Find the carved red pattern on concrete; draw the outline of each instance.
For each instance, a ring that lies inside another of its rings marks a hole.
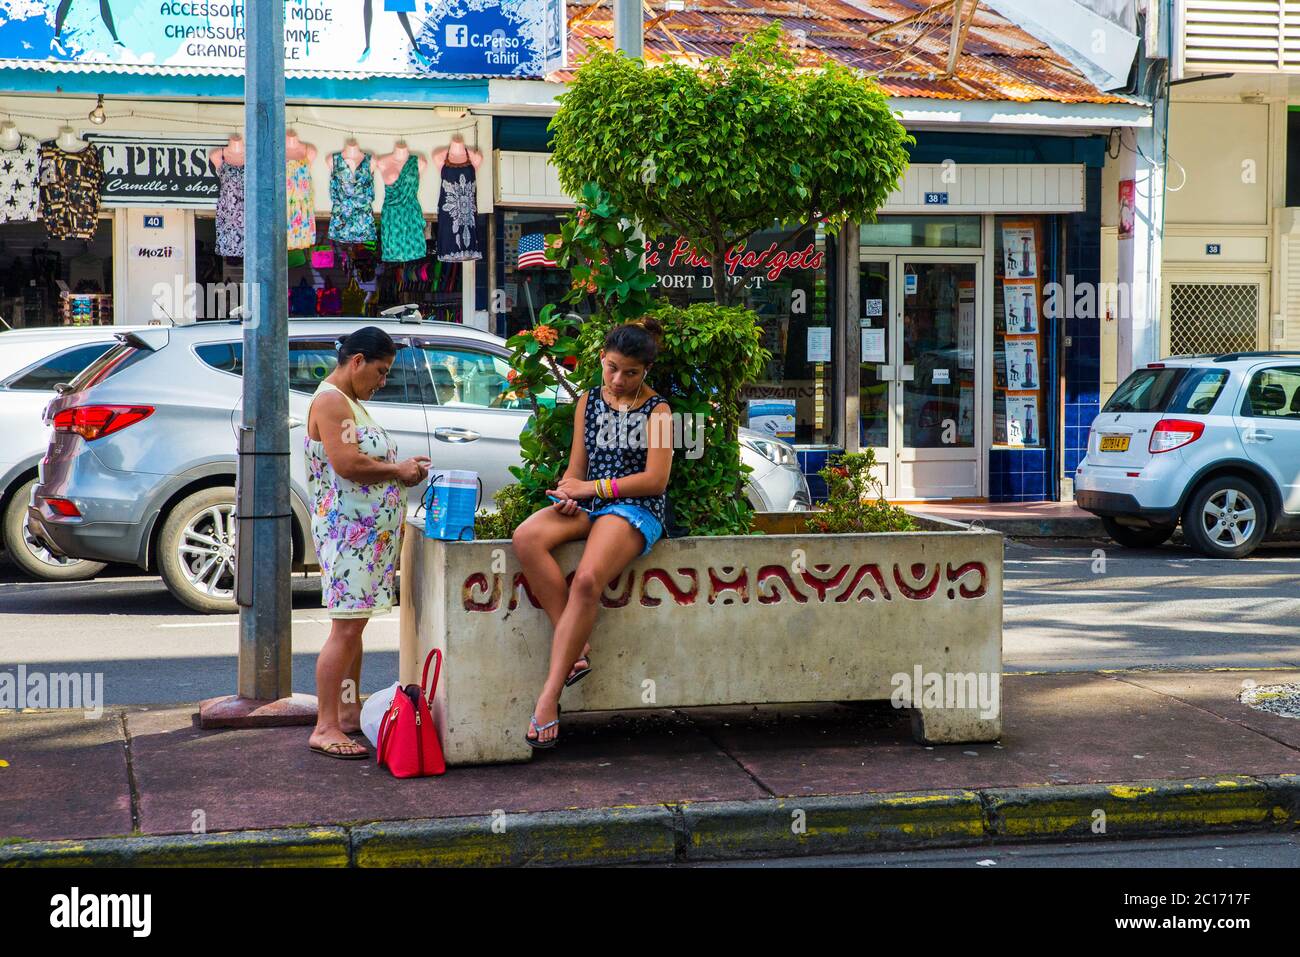
[[[793,573],[783,565],[762,565],[753,579],[753,592],[759,604],[771,605],[788,600],[801,604],[826,602],[829,595],[834,602],[895,600],[879,564],[867,563],[856,566],[816,564]],[[984,562],[972,561],[960,565],[915,563],[905,568],[895,563],[890,572],[900,594],[908,600],[923,601],[935,597],[945,579],[949,586],[945,593],[949,600],[982,598],[988,591],[988,571]],[[645,607],[659,607],[664,600],[650,593],[650,583],[657,582],[677,606],[688,607],[699,603],[701,575],[698,569],[677,567],[676,574],[690,582],[685,588],[665,569],[655,567],[637,573],[631,569],[605,589],[600,600],[604,608],[620,608],[629,605],[635,597]],[[730,565],[707,568],[707,604],[748,604],[751,587],[748,567]],[[503,576],[474,572],[465,579],[462,589],[463,608],[471,612],[493,612],[499,608],[503,594]],[[520,588],[533,607],[541,607],[522,572],[514,572],[507,609],[513,611],[519,606]],[[968,576],[978,576],[972,584],[967,583]]]

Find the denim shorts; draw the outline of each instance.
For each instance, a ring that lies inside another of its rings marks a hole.
[[[603,515],[618,515],[628,521],[643,537],[645,545],[641,555],[649,554],[653,546],[663,536],[663,528],[658,519],[648,510],[640,506],[623,503],[614,503],[588,513],[592,520]]]

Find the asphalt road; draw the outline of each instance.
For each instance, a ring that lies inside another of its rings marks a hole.
[[[1217,869],[1273,867],[1278,868],[1300,868],[1300,836],[1293,834],[1225,834],[1217,835],[1125,841],[1120,840],[1015,846],[890,852],[854,855],[836,855],[711,864],[681,865],[692,867],[749,867],[772,868],[809,867],[850,867],[1010,869],[1039,868],[1202,868]]]
[[[1300,667],[1300,545],[1267,545],[1245,560],[1208,559],[1179,544],[1152,549],[1129,550],[1108,541],[1011,541],[1005,550],[1004,667],[1009,672],[1152,668],[1182,670],[1240,667]]]
[[[1152,668],[1177,669],[1300,667],[1300,546],[1268,546],[1242,562],[1204,559],[1178,544],[1151,550],[1126,550],[1107,542],[1008,542],[1005,567],[1004,660],[1008,672]],[[0,566],[0,669],[25,664],[29,670],[104,672],[107,704],[148,704],[198,699],[234,692],[237,648],[237,616],[198,616],[174,601],[158,579],[118,568],[91,582],[63,584],[30,581],[8,564]],[[314,659],[330,628],[319,603],[319,578],[298,576],[294,580],[294,690],[314,693]],[[396,677],[399,640],[396,614],[374,620],[367,630],[362,692],[378,691]]]

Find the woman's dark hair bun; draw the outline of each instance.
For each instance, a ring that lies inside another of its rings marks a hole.
[[[650,316],[644,316],[634,322],[626,322],[611,329],[605,339],[605,352],[616,352],[649,365],[653,363],[659,354],[659,346],[664,334],[664,327],[660,325],[658,320]]]
[[[659,321],[652,316],[645,316],[636,323],[661,342],[665,331]]]
[[[339,338],[336,343],[340,363],[346,362],[354,355],[362,355],[367,362],[394,357],[398,347],[389,334],[379,327],[370,326],[361,328]]]

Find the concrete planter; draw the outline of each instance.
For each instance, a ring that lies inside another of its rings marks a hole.
[[[594,672],[562,695],[565,712],[735,704],[888,699],[913,710],[914,734],[925,742],[996,741],[1001,729],[1002,535],[963,531],[872,534],[699,537],[660,541],[650,555],[636,560],[604,594],[592,639]],[[543,610],[533,602],[509,541],[444,542],[426,539],[418,524],[407,527],[402,558],[401,681],[416,682],[429,649],[440,647],[446,658],[433,710],[449,765],[528,760],[532,750],[522,741],[535,698],[546,674],[552,630]],[[558,552],[566,574],[576,568],[582,543],[571,543]]]

